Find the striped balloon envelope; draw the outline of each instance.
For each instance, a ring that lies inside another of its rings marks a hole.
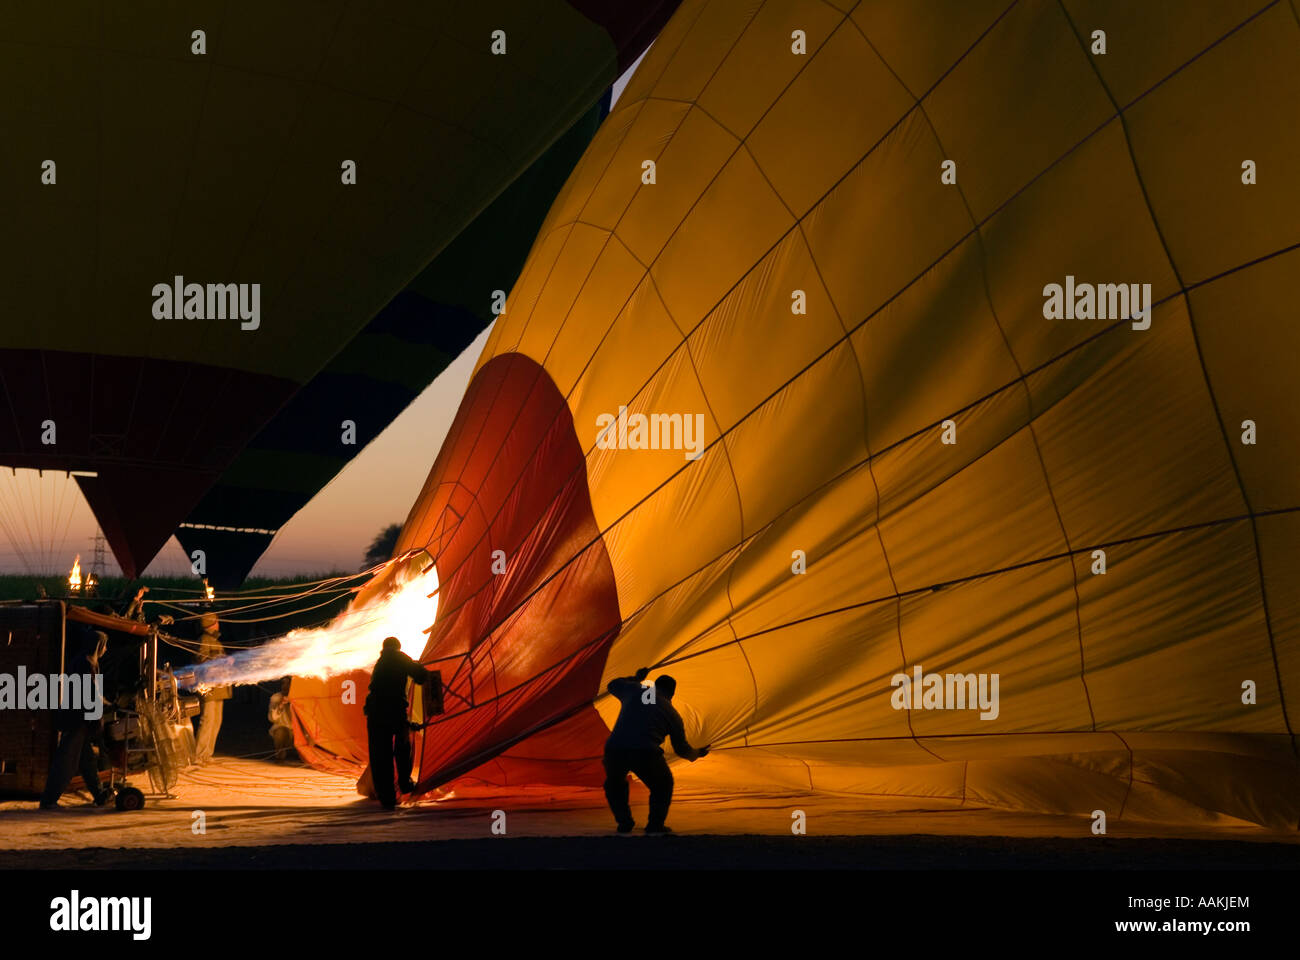
[[[715,750],[678,777],[721,790],[827,791],[886,803],[925,802],[1169,822],[1254,823],[1294,829],[1300,809],[1294,734],[1300,676],[1300,344],[1293,287],[1300,272],[1300,126],[1300,27],[1291,3],[779,2],[744,4],[687,0],[674,14],[559,195],[493,328],[450,432],[407,519],[397,553],[437,568],[438,610],[423,657],[443,669],[448,709],[416,739],[421,790],[454,780],[599,785],[601,748],[617,708],[603,685],[644,665],[674,676],[690,739]],[[325,696],[306,719],[341,759],[364,763],[361,709]]]

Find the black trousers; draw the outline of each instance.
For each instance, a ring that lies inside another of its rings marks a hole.
[[[398,724],[388,724],[368,718],[368,751],[372,780],[377,798],[386,807],[396,806],[396,785],[409,783],[413,765],[409,725],[405,722]],[[394,776],[394,767],[396,767],[396,782]]]
[[[98,797],[105,788],[100,785],[98,767],[93,747],[95,742],[100,739],[100,727],[98,722],[86,721],[62,733],[58,746],[51,760],[46,783],[41,799],[42,804],[57,803],[78,769],[92,795]]]
[[[293,732],[290,728],[282,726],[273,726],[270,731],[275,750],[275,762],[286,762],[294,748]]]
[[[604,754],[603,762],[606,773],[604,789],[609,806],[619,825],[633,822],[629,802],[628,772],[633,773],[650,791],[648,827],[656,828],[664,825],[672,797],[674,780],[662,750],[658,748],[638,749],[607,748]]]

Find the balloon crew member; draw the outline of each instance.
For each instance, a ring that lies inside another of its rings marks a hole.
[[[97,806],[103,806],[114,793],[101,785],[94,746],[97,742],[103,749],[102,732],[102,703],[96,711],[85,698],[96,693],[93,682],[90,691],[83,691],[83,703],[58,710],[55,715],[55,725],[60,734],[59,744],[50,762],[46,783],[40,802],[40,809],[55,809],[59,807],[59,799],[72,780],[74,770],[78,769]],[[107,633],[95,631],[86,638],[81,653],[70,662],[67,668],[67,676],[80,675],[83,679],[100,674],[100,661],[107,648]],[[87,711],[98,714],[93,720],[86,717]]]
[[[145,621],[144,608],[144,596],[150,589],[146,586],[140,586],[128,607],[122,614],[123,618],[141,621]]]
[[[394,787],[394,765],[396,765],[396,784],[402,793],[409,794],[415,790],[411,777],[413,762],[405,682],[410,679],[421,685],[432,676],[423,666],[401,651],[398,638],[388,637],[383,642],[382,651],[372,670],[364,711],[367,719],[369,762],[372,780],[377,798],[385,809],[395,809],[397,796]]]
[[[230,685],[212,687],[202,695],[202,709],[200,717],[200,727],[196,743],[196,763],[207,763],[213,759],[217,737],[222,723],[224,702],[231,698],[232,693]],[[220,642],[220,629],[217,614],[210,612],[202,614],[201,622],[203,630],[200,640],[198,656],[199,662],[206,662],[225,655],[225,648]]]
[[[635,826],[629,803],[628,772],[634,773],[650,791],[649,818],[644,831],[648,834],[672,834],[665,822],[672,797],[674,781],[662,748],[663,739],[668,736],[676,755],[691,762],[706,755],[709,747],[694,749],[686,739],[683,721],[671,702],[676,689],[676,679],[665,675],[657,677],[652,688],[641,684],[650,671],[643,666],[634,676],[611,680],[606,690],[621,702],[620,712],[605,746],[603,761],[606,773],[604,792],[620,833],[629,833]]]
[[[270,697],[268,709],[268,719],[271,724],[269,732],[274,745],[276,763],[283,763],[290,759],[290,754],[294,748],[289,697],[291,677],[282,678],[280,689]]]

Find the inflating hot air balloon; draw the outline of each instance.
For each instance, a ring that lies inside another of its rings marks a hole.
[[[858,802],[947,804],[1167,822],[1256,823],[1294,830],[1300,813],[1294,721],[1300,678],[1300,346],[1292,289],[1300,272],[1300,127],[1300,25],[1288,3],[1063,3],[733,3],[687,0],[666,27],[554,204],[491,336],[397,549],[433,560],[441,589],[423,660],[443,670],[448,709],[417,740],[420,790],[455,780],[600,784],[599,756],[614,713],[603,684],[644,664],[675,676],[691,742],[714,744],[711,757],[678,772],[687,786],[850,793]],[[299,748],[317,763],[364,765],[364,718],[329,685],[300,687]]]
[[[344,448],[339,420],[330,417],[334,447],[322,441],[320,418],[305,425],[291,401],[324,371],[323,390],[361,383],[372,395],[351,417],[368,440],[482,328],[478,316],[436,299],[417,335],[392,315],[364,336],[368,324],[525,170],[586,114],[665,21],[676,0],[496,0],[468,5],[389,0],[367,5],[241,4],[213,11],[149,2],[79,12],[40,4],[14,5],[0,14],[0,31],[9,49],[1,67],[6,250],[0,272],[7,312],[0,340],[0,466],[73,471],[125,574],[140,572],[182,521],[192,518],[188,541],[233,555],[219,581],[239,581],[277,527],[360,447]],[[513,238],[484,259],[514,279]],[[286,419],[261,436],[257,451],[235,460],[285,405]],[[219,477],[224,488],[211,503],[200,502]]]

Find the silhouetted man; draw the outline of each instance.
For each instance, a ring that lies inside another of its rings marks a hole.
[[[55,716],[55,724],[60,734],[59,744],[51,760],[40,804],[41,809],[57,809],[61,796],[71,782],[74,772],[78,769],[97,806],[103,806],[113,795],[112,791],[101,785],[94,744],[102,739],[102,703],[98,708],[99,715],[90,720],[86,716],[90,702],[71,704],[58,710]],[[83,650],[67,667],[68,675],[80,675],[83,681],[100,673],[100,660],[107,648],[107,634],[95,630],[87,639]],[[83,688],[83,696],[93,696],[93,682],[90,694]]]
[[[697,750],[686,740],[683,721],[671,702],[677,683],[671,676],[659,676],[651,687],[641,685],[650,669],[642,667],[633,677],[617,678],[608,683],[607,691],[621,702],[620,713],[605,746],[603,762],[606,772],[604,787],[607,800],[616,820],[618,833],[628,833],[635,827],[629,804],[628,772],[635,774],[650,791],[649,818],[644,831],[648,834],[672,833],[665,823],[672,796],[674,781],[661,745],[667,736],[677,756],[692,762],[708,753],[708,746]]]
[[[405,681],[409,678],[422,685],[431,675],[424,667],[402,652],[397,637],[388,637],[383,641],[382,652],[372,671],[364,712],[367,718],[369,757],[371,775],[376,795],[385,809],[395,809],[397,799],[394,787],[394,762],[398,789],[403,793],[412,793],[415,787],[410,778],[413,765]]]

